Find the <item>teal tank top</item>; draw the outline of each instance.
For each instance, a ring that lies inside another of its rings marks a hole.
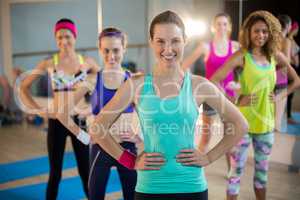
[[[185,74],[183,83],[178,96],[170,98],[162,99],[155,94],[152,79],[152,75],[145,75],[144,84],[137,107],[137,111],[139,118],[144,139],[144,152],[157,152],[163,154],[166,160],[165,164],[158,170],[139,170],[138,175],[136,189],[137,192],[153,194],[182,193],[204,192],[207,188],[207,183],[205,177],[203,168],[199,167],[184,166],[180,163],[176,162],[176,155],[183,149],[195,148],[195,141],[194,132],[198,116],[198,108],[192,93],[191,75],[187,72]]]

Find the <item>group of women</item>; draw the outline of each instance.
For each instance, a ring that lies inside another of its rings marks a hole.
[[[240,179],[246,162],[248,145],[253,142],[255,164],[254,187],[256,198],[260,200],[266,199],[266,192],[268,164],[274,138],[275,112],[274,102],[283,98],[300,86],[300,80],[280,48],[282,33],[280,22],[268,11],[257,11],[250,14],[241,26],[239,43],[230,39],[231,23],[229,16],[223,13],[216,15],[212,24],[213,38],[210,43],[201,43],[194,53],[183,62],[184,47],[187,41],[183,20],[174,12],[167,10],[154,17],[149,28],[149,43],[156,60],[155,65],[149,74],[132,74],[121,66],[126,47],[126,35],[117,28],[105,28],[99,35],[98,41],[99,51],[105,66],[100,70],[94,59],[75,53],[75,46],[77,32],[75,24],[70,19],[62,19],[56,23],[54,32],[59,52],[49,59],[43,61],[22,81],[20,97],[30,111],[49,118],[48,141],[48,149],[50,165],[50,172],[47,190],[47,199],[56,199],[59,182],[61,178],[62,162],[66,137],[71,136],[80,176],[88,199],[104,199],[106,188],[111,167],[115,165],[120,176],[124,199],[146,200],[157,199],[208,200],[208,187],[203,168],[227,153],[229,167],[227,200],[237,199],[240,186]],[[195,143],[195,126],[199,116],[198,107],[204,103],[204,113],[203,122],[210,125],[210,116],[218,113],[225,125],[223,139],[211,149],[207,149],[211,133],[203,133],[198,147]],[[30,94],[29,89],[33,81],[42,73],[47,71],[51,76],[54,97],[52,110],[46,109],[37,104]],[[75,105],[88,94],[90,95],[93,119],[87,128],[79,113],[73,112]],[[189,73],[189,67],[201,53],[205,55],[206,67],[206,78]],[[275,94],[276,69],[280,69],[290,80],[286,92]],[[141,131],[141,136],[135,132],[131,125],[134,112],[138,115]],[[137,142],[143,142],[144,149],[137,150],[136,146]],[[235,69],[239,69],[238,77],[234,79]]]

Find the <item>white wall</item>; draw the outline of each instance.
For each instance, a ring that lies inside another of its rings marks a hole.
[[[98,26],[97,23],[97,0],[68,0],[68,1],[40,3],[13,4],[11,8],[12,22],[13,54],[20,53],[56,50],[56,44],[53,35],[53,26],[58,19],[65,17],[73,19],[77,26],[79,34],[76,47],[78,48],[97,47]],[[145,12],[147,12],[146,4],[146,0],[102,0],[103,27],[116,26],[128,34],[129,44],[147,44],[147,37]],[[125,56],[124,61],[132,61],[136,62],[139,68],[144,68],[147,64],[147,48],[135,49],[129,48]],[[50,55],[41,55],[43,56],[17,57],[14,58],[14,66],[20,66],[26,69],[31,69],[41,60]],[[95,58],[101,65],[102,63],[97,51],[88,51],[86,54]]]
[[[76,48],[95,47],[97,38],[97,13],[96,0],[73,0],[71,1],[36,3],[12,4],[11,7],[12,35],[13,53],[21,53],[42,51],[57,50],[53,32],[53,28],[57,20],[65,17],[70,18],[74,21],[78,28],[79,37],[78,38]],[[14,66],[18,65],[26,69],[30,69],[36,65],[38,61],[48,56],[49,55],[41,55],[43,56],[21,57],[14,58]],[[97,59],[97,52],[89,54]]]
[[[128,44],[147,44],[147,9],[147,0],[102,0],[103,25],[103,28],[111,26],[117,27],[126,33],[128,37]],[[148,66],[148,56],[147,58],[148,48],[139,48],[141,49],[133,48],[135,49],[129,48],[125,56],[124,61],[129,60],[133,61],[137,63],[138,68],[142,69]]]

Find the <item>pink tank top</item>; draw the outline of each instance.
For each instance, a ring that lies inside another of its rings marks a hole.
[[[232,48],[232,41],[229,41],[228,47],[228,51],[227,55],[223,56],[220,56],[216,55],[214,47],[213,42],[210,42],[210,51],[207,59],[205,64],[206,68],[206,78],[209,79],[210,79],[215,72],[220,68],[233,53]],[[220,84],[224,89],[227,95],[233,97],[235,96],[235,92],[232,90],[228,88],[228,83],[229,83],[234,80],[234,75],[232,71],[227,75],[227,76]]]
[[[277,70],[276,71],[276,83],[277,87],[278,85],[282,86],[287,87],[288,83],[288,78],[286,74],[279,69]]]

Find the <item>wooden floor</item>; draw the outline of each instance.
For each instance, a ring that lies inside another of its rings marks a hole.
[[[43,129],[45,127],[36,127],[28,125],[25,123],[21,125],[15,125],[7,127],[0,127],[0,164],[33,158],[47,155],[46,144],[46,133]],[[288,166],[276,163],[271,163],[271,167],[270,167],[267,199],[274,200],[300,200],[300,173],[292,173],[288,172]],[[225,159],[222,158],[217,161],[206,168],[206,175],[209,186],[209,200],[221,200],[225,199],[226,181],[226,168]],[[253,171],[253,161],[249,160],[248,161],[245,173],[242,179],[240,200],[251,200],[255,199],[253,191],[252,181]],[[16,181],[8,182],[0,185],[0,190],[29,184],[46,182],[48,174],[43,175]],[[64,177],[68,177],[77,176],[77,171],[74,167],[74,169],[65,170],[63,174]],[[121,193],[117,192],[110,195],[106,198],[112,200],[121,198]],[[297,103],[293,106],[296,110],[300,110],[300,103]],[[70,140],[68,142],[66,150],[71,150]],[[296,102],[300,102],[300,97],[299,93],[296,97]]]

